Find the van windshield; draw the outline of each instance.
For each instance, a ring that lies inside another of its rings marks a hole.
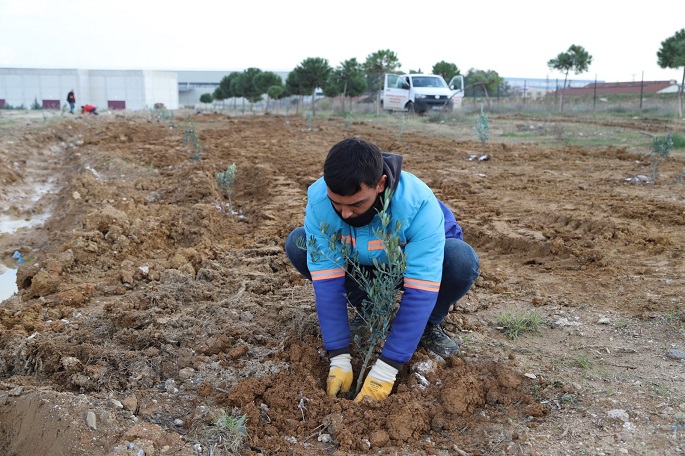
[[[423,76],[418,77],[413,77],[412,79],[414,87],[426,87],[443,88],[447,88],[446,84],[441,78],[437,77]]]

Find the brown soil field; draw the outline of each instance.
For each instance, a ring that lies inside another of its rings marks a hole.
[[[668,455],[685,453],[685,156],[677,150],[660,165],[657,182],[650,182],[649,142],[620,141],[621,135],[685,133],[685,123],[635,118],[606,121],[566,118],[540,120],[518,115],[490,115],[491,137],[483,147],[473,132],[474,119],[432,124],[426,119],[317,117],[180,112],[168,117],[145,112],[50,118],[0,114],[0,205],[4,221],[45,221],[0,234],[0,256],[5,267],[16,268],[17,292],[0,302],[0,447],[2,455],[353,455]],[[386,401],[355,403],[347,398],[327,398],[324,391],[328,365],[317,324],[312,287],[289,263],[282,248],[289,231],[303,223],[306,188],[321,175],[322,161],[333,143],[355,134],[405,158],[403,167],[423,179],[453,210],[481,261],[481,275],[468,295],[457,304],[443,324],[448,332],[463,339],[461,354],[445,361],[420,348],[398,376],[394,392]],[[247,417],[240,448],[231,453],[221,414]],[[503,317],[539,317],[539,329],[510,337]],[[236,163],[236,180],[230,200],[217,184],[216,174]],[[600,139],[609,145],[579,146],[563,140],[562,135]],[[203,151],[195,159],[189,132],[195,132]]]

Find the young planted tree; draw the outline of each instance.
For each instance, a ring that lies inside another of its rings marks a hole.
[[[487,114],[483,110],[482,106],[479,114],[476,119],[476,124],[474,128],[474,131],[478,137],[481,142],[482,150],[482,154],[486,153],[485,152],[485,145],[490,135],[490,125],[489,120]]]
[[[191,148],[191,154],[190,158],[194,161],[200,161],[202,156],[203,149],[191,118],[187,117],[185,121],[184,136],[184,145]]]
[[[567,84],[569,71],[573,70],[575,74],[580,74],[586,72],[593,59],[593,57],[581,46],[572,44],[566,52],[559,53],[556,58],[548,60],[547,64],[551,70],[556,70],[565,74],[563,89],[565,89]],[[563,112],[564,101],[563,96],[564,91],[562,89],[561,96],[560,112]]]
[[[235,212],[232,207],[232,201],[233,187],[237,178],[236,175],[236,164],[232,163],[224,172],[217,173],[216,178],[217,183],[220,189],[225,192],[229,201],[229,212],[233,215]]]
[[[657,63],[662,68],[668,68],[675,69],[683,67],[683,74],[679,90],[679,109],[678,114],[681,119],[683,115],[683,99],[685,79],[685,29],[681,29],[672,36],[661,42],[661,47],[657,53],[658,58]]]
[[[367,329],[366,336],[355,335],[354,340],[363,356],[362,366],[357,380],[355,397],[359,394],[364,382],[366,370],[376,351],[386,338],[392,321],[398,309],[398,295],[406,265],[406,256],[401,247],[398,232],[403,225],[398,221],[391,227],[392,219],[389,209],[392,193],[391,189],[386,189],[383,199],[383,207],[379,214],[382,226],[374,231],[374,235],[382,241],[386,257],[386,262],[374,262],[373,275],[367,269],[360,266],[357,256],[352,251],[351,244],[344,242],[340,233],[329,233],[326,223],[321,226],[322,234],[328,239],[331,250],[337,257],[329,258],[350,272],[351,276],[369,297],[363,301],[361,308],[356,310],[366,323]],[[316,244],[316,238],[312,236],[307,242],[310,254],[314,260],[323,254]],[[307,248],[301,244],[300,248]]]
[[[396,72],[401,66],[397,56],[392,50],[379,50],[367,56],[366,60],[362,66],[366,74],[369,89],[376,91],[377,101],[377,114],[380,114],[380,95],[384,80],[384,74]]]
[[[670,151],[673,147],[674,143],[672,134],[670,133],[665,136],[660,136],[645,132],[640,133],[650,136],[652,139],[650,157],[652,165],[652,182],[656,182],[658,174],[658,166],[670,155]]]

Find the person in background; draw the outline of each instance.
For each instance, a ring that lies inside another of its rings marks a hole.
[[[399,240],[406,256],[402,295],[398,310],[378,358],[370,370],[354,402],[359,402],[366,396],[380,401],[390,395],[399,371],[420,345],[444,358],[457,354],[460,345],[446,333],[440,325],[453,305],[468,292],[478,276],[480,264],[474,249],[463,240],[462,231],[450,209],[438,199],[429,187],[415,175],[401,169],[403,156],[383,152],[375,145],[353,136],[336,144],[330,149],[323,166],[323,176],[308,188],[304,227],[295,228],[285,242],[286,255],[300,274],[312,281],[318,318],[324,345],[331,363],[326,387],[329,398],[349,391],[353,380],[350,333],[366,324],[359,314],[348,323],[347,303],[359,307],[367,295],[341,265],[330,259],[336,256],[321,230],[324,223],[330,233],[338,233],[352,249],[351,255],[361,266],[373,270],[374,261],[387,262],[384,250],[373,232],[382,226],[378,213],[382,208],[386,188],[393,190],[388,211],[392,218],[390,226],[400,223]],[[308,241],[313,237],[317,247],[311,247]],[[308,252],[299,247],[304,240]]]
[[[75,103],[75,96],[74,91],[72,88],[68,93],[66,100],[68,103],[70,107],[70,113],[72,114],[74,113]]]
[[[90,105],[86,104],[88,105],[82,106],[81,107],[81,112],[82,114],[89,113],[94,115],[98,115],[96,106]]]

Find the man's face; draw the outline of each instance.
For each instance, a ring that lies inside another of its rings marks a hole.
[[[328,196],[335,210],[338,211],[345,220],[356,217],[363,214],[373,206],[377,198],[378,194],[384,192],[387,176],[383,175],[376,186],[369,186],[362,182],[360,191],[351,196],[342,196],[334,193],[329,189],[327,189]]]

